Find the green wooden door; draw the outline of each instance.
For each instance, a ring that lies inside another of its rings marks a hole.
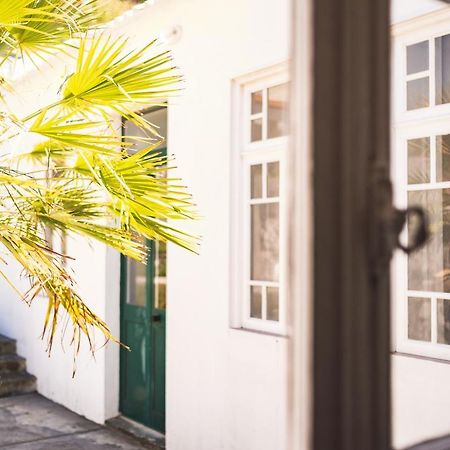
[[[120,371],[120,410],[123,415],[161,432],[165,432],[165,345],[166,311],[166,243],[147,241],[149,250],[147,266],[122,256],[121,273],[121,341],[130,347],[131,352],[121,348]],[[167,136],[167,108],[154,108],[142,113],[143,117],[157,127],[162,136]],[[124,121],[123,126],[124,139],[130,135],[139,135],[143,132],[130,121]],[[130,151],[139,150],[147,145],[143,142],[134,145]],[[166,154],[166,148],[162,145],[155,149],[158,153]]]
[[[166,309],[166,244],[158,242],[148,242],[149,250],[148,265],[142,264],[127,258],[122,258],[121,291],[121,340],[130,347],[131,352],[121,348],[121,363],[120,410],[123,415],[161,432],[165,432],[165,331]]]

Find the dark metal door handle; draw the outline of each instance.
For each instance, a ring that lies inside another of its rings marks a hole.
[[[405,209],[398,209],[393,206],[392,184],[389,175],[389,165],[383,162],[379,162],[374,165],[370,187],[370,194],[368,231],[369,253],[371,273],[375,280],[389,272],[389,264],[395,249],[399,248],[408,255],[425,244],[429,236],[427,213],[420,206],[411,206]],[[405,246],[400,240],[400,235],[406,223],[408,226],[408,242]]]
[[[154,322],[160,322],[161,320],[161,315],[159,314],[153,314],[151,317],[151,321]]]
[[[404,210],[395,209],[396,219],[396,231],[397,239],[396,246],[408,255],[422,247],[426,242],[428,240],[429,234],[428,220],[426,212],[421,207],[415,206],[411,206]],[[402,244],[400,240],[400,234],[406,223],[409,229],[408,238],[408,244],[406,245]],[[415,222],[412,226],[411,222]]]

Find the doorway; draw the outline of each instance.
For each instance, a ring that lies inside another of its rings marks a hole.
[[[163,433],[165,432],[165,364],[166,354],[165,350],[166,328],[166,242],[146,241],[148,254],[147,265],[122,256],[121,265],[121,341],[130,347],[130,351],[121,348],[120,367],[120,410],[123,415],[146,426]],[[144,118],[156,126],[161,136],[166,136],[166,107],[143,113]],[[123,136],[136,135],[135,125],[126,120],[123,125]],[[166,155],[165,143],[155,150]]]

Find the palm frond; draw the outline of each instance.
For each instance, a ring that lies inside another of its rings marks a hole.
[[[63,88],[63,103],[66,108],[91,112],[113,111],[143,127],[147,127],[154,131],[149,123],[131,109],[130,105],[140,104],[151,105],[164,105],[167,97],[179,91],[179,83],[181,78],[172,62],[172,57],[168,51],[149,56],[148,54],[155,46],[155,40],[139,50],[126,51],[127,41],[124,37],[113,39],[102,34],[92,39],[85,38],[81,40],[75,72],[67,79]]]
[[[0,54],[6,57],[21,57],[28,56],[31,60],[35,56],[40,58],[44,55],[52,54],[57,50],[64,50],[64,46],[75,47],[71,39],[98,23],[101,14],[95,1],[81,2],[75,2],[67,0],[39,0],[29,1],[22,0],[9,10],[4,11],[5,20],[1,21],[1,12],[0,17],[1,34],[0,41]],[[11,20],[13,16],[17,17]]]
[[[36,57],[46,59],[49,53],[72,48],[76,54],[74,71],[59,89],[55,86],[57,100],[19,120],[6,104],[5,113],[0,112],[0,146],[21,145],[13,154],[2,155],[0,162],[0,244],[22,267],[30,283],[30,288],[20,296],[27,302],[35,301],[39,292],[44,292],[48,299],[48,311],[44,320],[44,328],[50,349],[64,310],[73,324],[75,349],[79,347],[81,336],[85,335],[94,349],[92,342],[93,330],[99,330],[107,340],[114,339],[108,327],[83,301],[77,293],[76,285],[66,269],[64,262],[70,259],[70,255],[62,255],[54,250],[44,230],[92,239],[109,246],[129,257],[145,262],[147,254],[143,238],[167,241],[196,252],[199,238],[181,229],[176,223],[197,218],[191,197],[180,180],[172,176],[173,160],[160,154],[157,149],[161,139],[158,129],[136,112],[138,106],[165,105],[169,96],[179,92],[181,78],[169,52],[160,52],[154,40],[139,50],[130,50],[126,39],[109,37],[103,33],[86,33],[97,20],[98,13],[92,2],[72,2],[68,0],[3,0],[0,15],[0,62],[19,57]],[[118,115],[135,123],[139,129],[135,136],[122,136],[111,118]],[[40,144],[22,148],[26,140],[14,139],[29,134],[39,137]],[[11,283],[0,268],[0,276]],[[0,266],[6,261],[0,257]]]

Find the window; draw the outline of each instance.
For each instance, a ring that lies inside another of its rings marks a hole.
[[[450,104],[450,34],[444,34],[424,40],[406,45],[406,62],[405,66],[406,86],[406,110],[409,111],[432,106]]]
[[[238,81],[237,87],[235,116],[240,119],[235,121],[235,129],[237,137],[233,154],[235,171],[232,180],[235,225],[232,239],[234,243],[232,253],[232,270],[234,274],[234,296],[232,316],[232,326],[280,334],[285,333],[286,305],[285,282],[286,234],[285,205],[286,197],[285,192],[289,86],[286,68],[280,66]]]
[[[448,20],[429,28],[418,22],[416,28],[397,33],[394,54],[394,118],[393,175],[396,182],[396,202],[399,207],[421,206],[427,211],[430,223],[431,237],[424,247],[408,256],[397,254],[394,261],[393,289],[395,351],[450,360],[450,29]],[[403,242],[408,241],[408,229],[402,235]]]

